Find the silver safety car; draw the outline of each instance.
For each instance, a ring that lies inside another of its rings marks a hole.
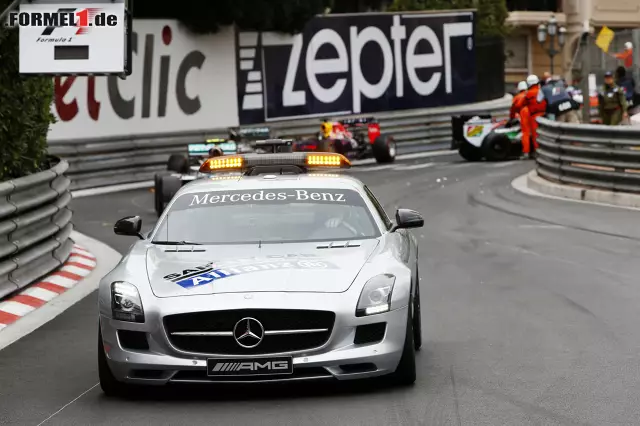
[[[333,153],[282,153],[224,156],[208,159],[199,171],[211,173],[209,178],[197,180],[182,187],[170,202],[151,232],[142,236],[139,216],[124,217],[114,225],[115,234],[139,237],[118,265],[99,282],[98,360],[100,384],[106,395],[122,395],[134,385],[162,385],[170,383],[245,383],[304,380],[345,380],[387,375],[399,384],[412,384],[416,378],[415,353],[422,344],[417,240],[408,229],[423,227],[423,217],[413,210],[398,209],[392,222],[374,196],[361,181],[337,172],[350,164],[344,156]]]

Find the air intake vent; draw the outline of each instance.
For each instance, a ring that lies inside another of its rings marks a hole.
[[[349,241],[345,242],[333,242],[325,244],[318,245],[316,249],[328,249],[347,248],[360,247],[360,243],[353,243]]]

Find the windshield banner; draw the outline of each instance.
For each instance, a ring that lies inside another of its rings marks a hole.
[[[334,204],[354,206],[365,206],[363,199],[357,192],[350,190],[315,188],[297,189],[288,188],[284,189],[232,191],[215,191],[184,194],[172,205],[172,210],[186,210],[194,208],[226,205],[259,204],[288,204],[293,203]]]

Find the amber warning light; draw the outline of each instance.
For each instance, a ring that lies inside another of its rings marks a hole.
[[[200,168],[200,173],[209,173],[239,171],[248,171],[252,169],[267,167],[273,168],[282,167],[292,167],[301,169],[302,172],[307,169],[325,169],[348,168],[352,165],[349,160],[341,154],[333,153],[276,153],[272,154],[256,154],[234,155],[211,158],[204,162]]]

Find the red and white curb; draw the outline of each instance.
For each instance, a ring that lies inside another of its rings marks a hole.
[[[74,286],[85,277],[90,274],[97,264],[95,256],[81,246],[74,245],[69,258],[61,268],[39,282],[31,285],[16,295],[0,303],[0,330],[15,322],[22,317],[39,308]]]

